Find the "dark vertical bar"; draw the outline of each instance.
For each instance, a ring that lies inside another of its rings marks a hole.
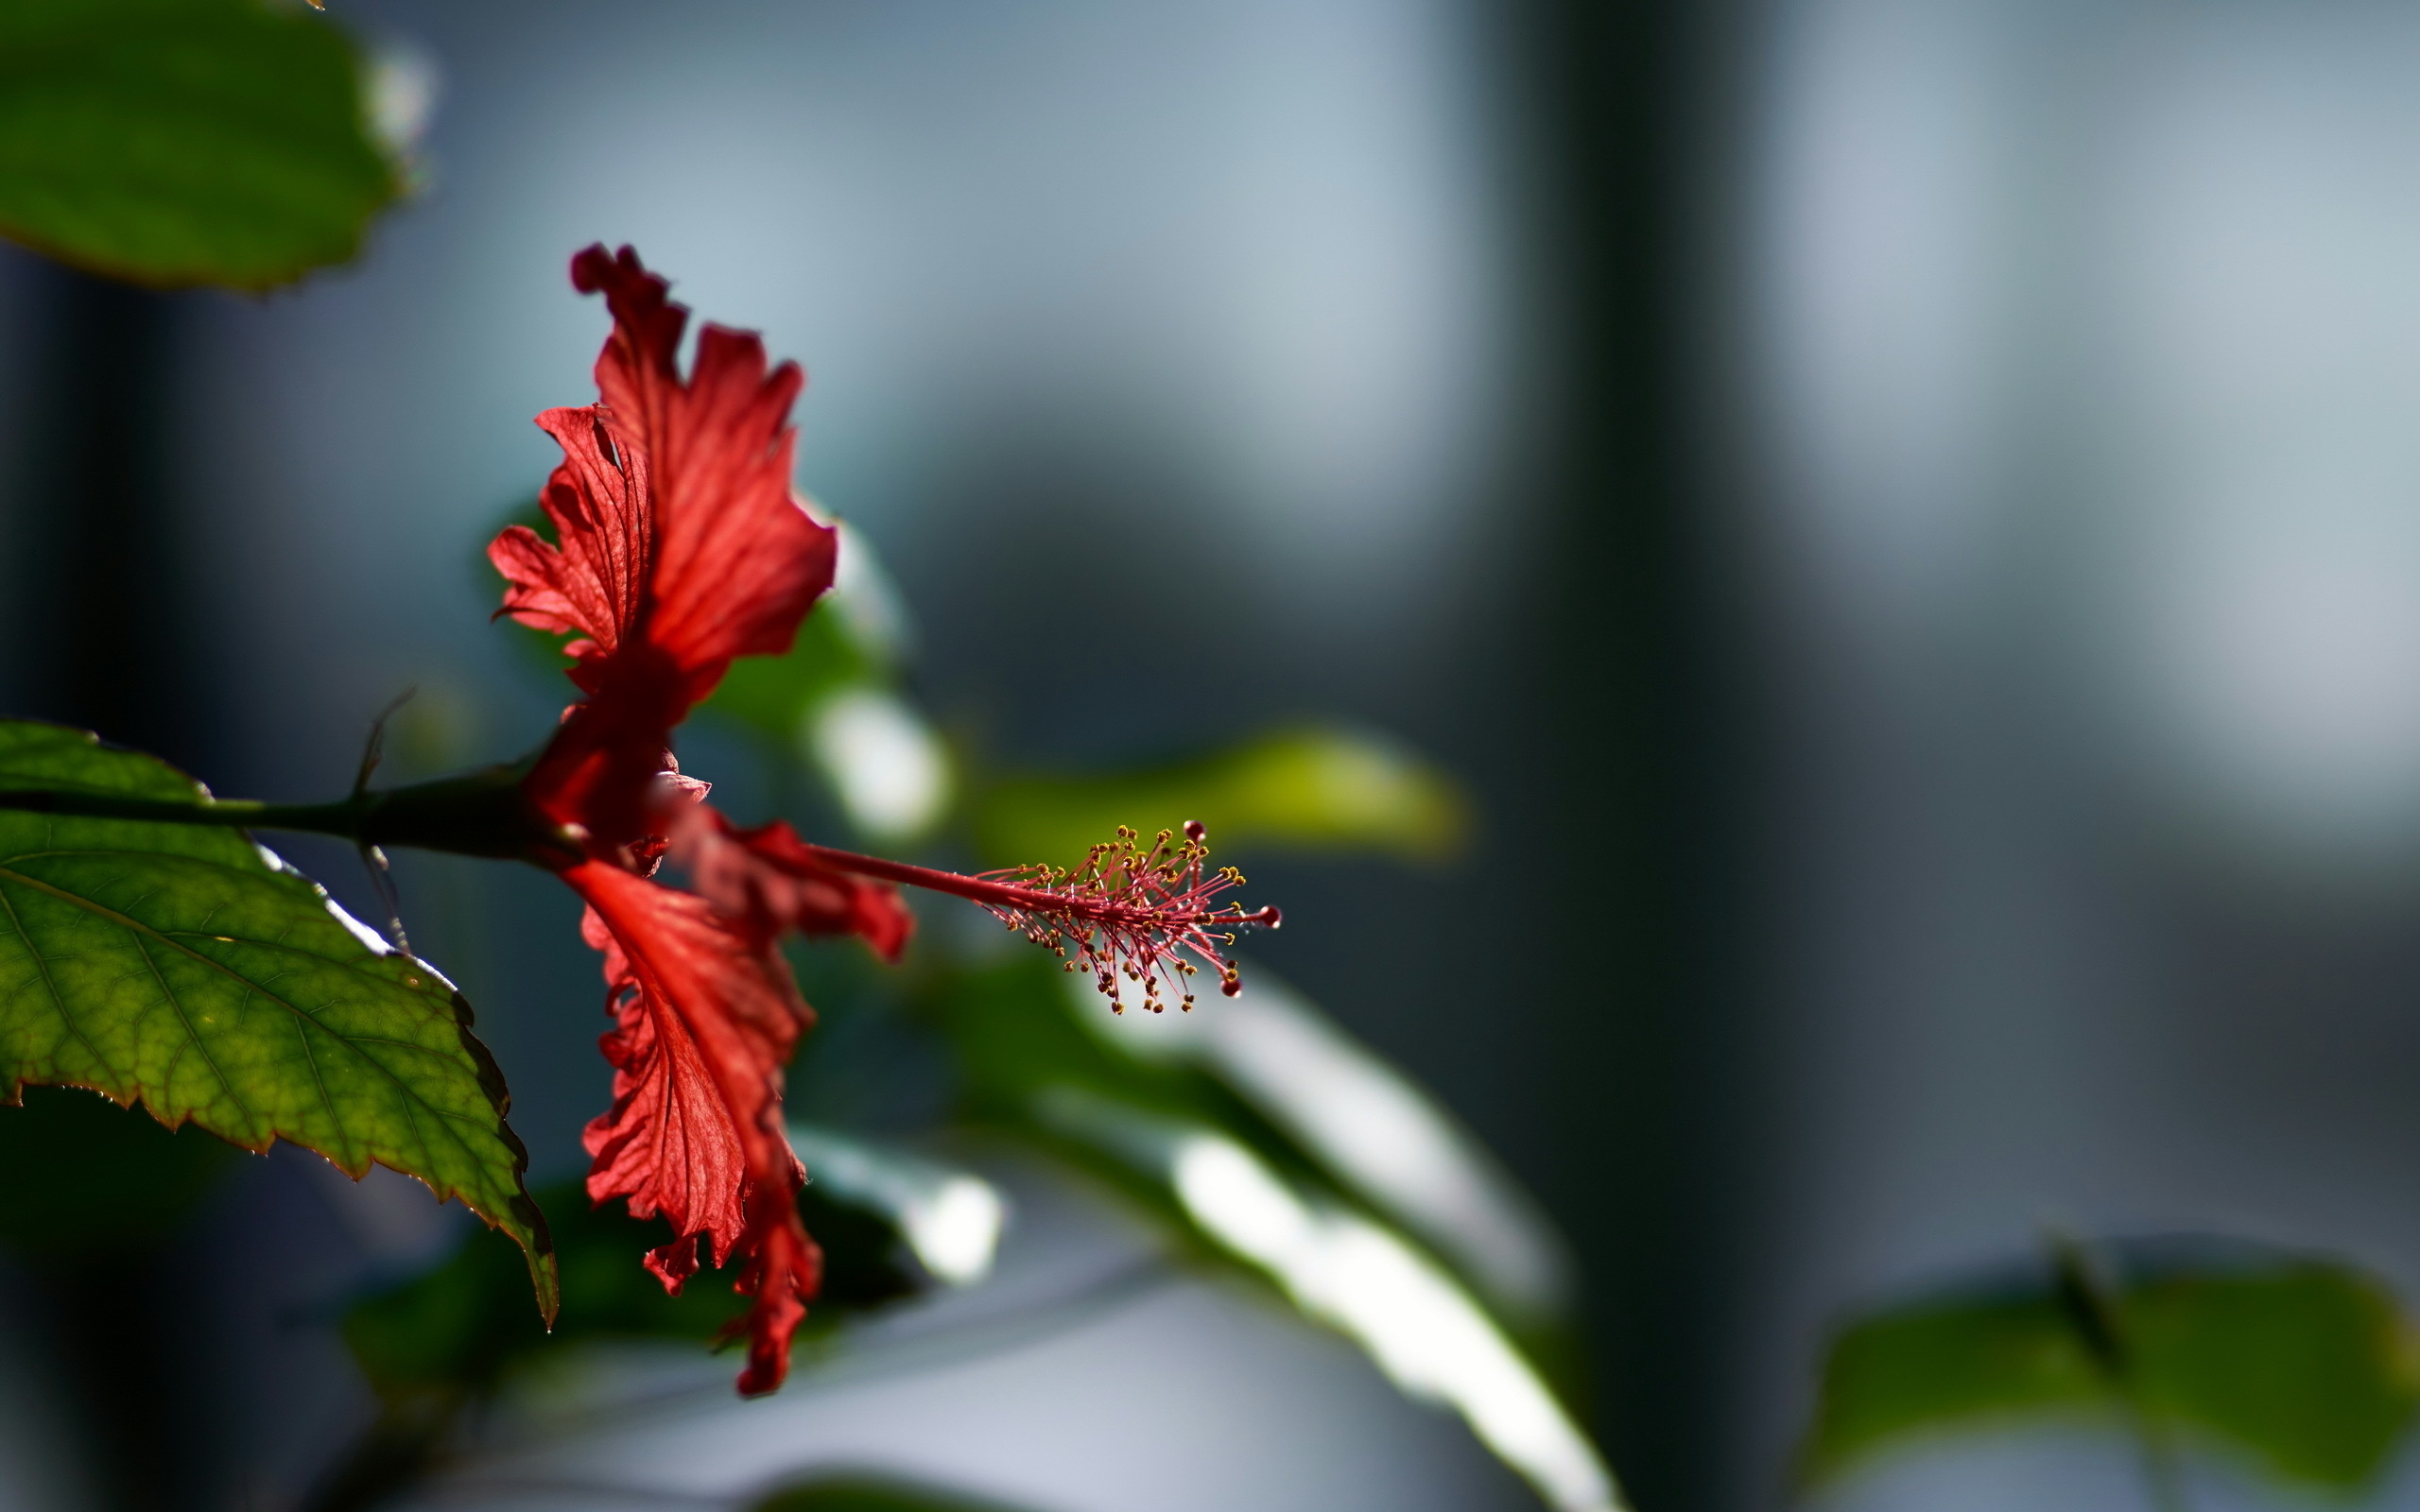
[[[181,300],[47,265],[35,272],[43,290],[33,303],[35,367],[26,392],[32,414],[25,473],[17,490],[20,558],[15,567],[18,713],[95,729],[107,737],[190,766],[199,752],[199,707],[193,696],[195,641],[181,574],[169,449],[167,399]]]
[[[43,263],[25,269],[37,290],[27,305],[26,443],[13,489],[15,559],[8,565],[14,714],[75,724],[190,767],[204,738],[192,682],[197,642],[182,576],[170,456],[169,394],[181,301]],[[53,1349],[54,1375],[85,1429],[87,1463],[110,1503],[128,1512],[162,1512],[194,1503],[188,1403],[181,1396],[177,1302],[182,1280],[163,1246],[146,1242],[70,1265],[27,1267]],[[46,1104],[7,1113],[18,1119],[45,1117]]]
[[[1731,1216],[1724,1194],[1737,1188],[1736,1005],[1720,945],[1732,821],[1727,670],[1712,623],[1712,547],[1687,455],[1691,289],[1681,255],[1687,220],[1682,157],[1692,111],[1694,15],[1673,0],[1530,0],[1523,45],[1540,163],[1536,323],[1555,398],[1544,470],[1553,492],[1538,664],[1557,739],[1553,855],[1561,857],[1547,965],[1556,988],[1555,1056],[1548,1063],[1557,1138],[1547,1196],[1571,1231],[1587,1275],[1601,1438],[1634,1503],[1648,1512],[1707,1508],[1722,1495],[1720,1396]]]

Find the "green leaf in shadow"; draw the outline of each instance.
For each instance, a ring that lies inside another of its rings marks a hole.
[[[321,889],[233,830],[0,810],[0,1092],[12,1102],[25,1083],[86,1086],[125,1106],[140,1100],[170,1128],[190,1123],[243,1147],[262,1151],[282,1138],[318,1152],[356,1177],[375,1162],[421,1179],[441,1199],[456,1197],[521,1244],[543,1314],[554,1313],[556,1274],[544,1219],[523,1185],[527,1153],[506,1121],[509,1099],[493,1058],[472,1033],[473,1011],[454,987],[426,963],[385,950],[374,935],[341,914]],[[27,722],[0,722],[0,788],[66,789],[181,801],[196,798],[198,784],[150,756],[103,747],[89,733]]]
[[[355,1303],[342,1325],[348,1345],[372,1383],[390,1401],[424,1392],[463,1396],[488,1391],[522,1362],[543,1351],[612,1339],[713,1340],[746,1311],[749,1299],[732,1289],[738,1268],[704,1272],[674,1297],[639,1260],[665,1237],[660,1221],[631,1219],[621,1202],[594,1206],[579,1182],[567,1182],[541,1194],[557,1243],[562,1276],[562,1308],[551,1332],[539,1327],[518,1301],[519,1282],[510,1251],[475,1236],[436,1267]],[[999,1199],[978,1177],[830,1131],[794,1127],[791,1135],[811,1174],[798,1200],[803,1219],[823,1253],[822,1285],[809,1314],[810,1333],[850,1314],[880,1307],[923,1291],[931,1278],[957,1283],[975,1279],[950,1263],[965,1255],[966,1206],[987,1207],[988,1232],[979,1237],[986,1257],[999,1222]],[[935,1248],[934,1222],[959,1229]]]
[[[354,255],[370,218],[398,195],[397,170],[370,136],[359,60],[348,40],[326,20],[251,0],[14,0],[0,9],[0,233],[76,266],[145,284],[264,289]]]
[[[1811,1482],[1829,1480],[1881,1450],[1924,1436],[2062,1415],[2083,1417],[2110,1412],[2113,1399],[2048,1286],[2014,1293],[1924,1301],[1861,1317],[1836,1333],[1824,1362],[1815,1420],[1802,1453],[1803,1471]]]

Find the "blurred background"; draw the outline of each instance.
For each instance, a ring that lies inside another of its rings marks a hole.
[[[381,704],[417,686],[395,759],[430,769],[512,757],[541,737],[562,696],[495,627],[479,545],[551,465],[535,411],[585,399],[603,313],[566,286],[573,249],[631,241],[693,307],[805,364],[798,480],[886,563],[916,627],[915,687],[953,742],[1005,770],[1108,768],[1315,715],[1386,734],[1455,772],[1475,801],[1475,842],[1451,864],[1252,857],[1253,895],[1287,908],[1263,962],[1437,1092],[1541,1199],[1577,1259],[1599,1441],[1647,1512],[1783,1505],[1825,1330],[1846,1310],[1949,1270],[2025,1253],[2049,1220],[2096,1231],[2218,1230],[2342,1254],[2420,1289],[2420,1027],[2406,1001],[2420,948],[2420,13],[2384,3],[2009,5],[1993,0],[1805,0],[1723,7],[1331,0],[1222,5],[337,0],[373,55],[424,181],[357,263],[267,298],[131,291],[12,253],[0,266],[0,542],[8,568],[7,711],[94,725],[244,796],[332,796]],[[1066,1505],[1521,1506],[1524,1494],[1442,1415],[1399,1402],[1351,1352],[1206,1302],[1023,1374],[830,1411],[875,1424],[834,1452],[956,1465]],[[284,1151],[248,1175],[129,1306],[179,1360],[194,1504],[289,1506],[369,1399],[309,1310],[452,1232],[400,1183],[352,1188]],[[579,1171],[578,1127],[604,1100],[593,961],[547,879],[434,861],[402,870],[407,916],[480,1007],[541,1178]],[[1827,1499],[1858,1508],[2141,1505],[2122,1445],[2055,1434],[1907,1457]],[[22,1288],[10,1316],[23,1503],[74,1503],[23,1348],[58,1298]],[[369,913],[357,866],[298,844],[294,854]],[[2213,1505],[2267,1504],[2223,1477],[2196,1488]]]

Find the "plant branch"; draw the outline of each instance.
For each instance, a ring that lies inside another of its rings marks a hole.
[[[403,846],[492,858],[527,860],[542,866],[571,864],[582,853],[577,837],[562,833],[521,794],[519,766],[502,766],[377,793],[357,789],[342,800],[312,804],[278,804],[201,797],[186,799],[155,799],[85,789],[0,789],[0,809],[79,817],[323,833],[364,847]]]
[[[86,790],[0,789],[0,809],[74,816],[227,827],[273,829],[325,833],[358,840],[370,795],[321,804],[278,805],[252,800],[199,798],[190,800],[158,799]]]

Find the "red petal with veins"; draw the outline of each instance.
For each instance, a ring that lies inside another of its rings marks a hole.
[[[566,647],[579,662],[573,679],[594,693],[582,672],[618,649],[626,629],[637,623],[644,604],[653,550],[648,458],[605,406],[548,409],[535,422],[557,440],[565,455],[541,493],[540,504],[560,545],[550,543],[526,525],[508,526],[489,547],[490,560],[509,581],[502,610],[527,626],[552,633],[575,632],[585,638]]]
[[[675,360],[687,311],[667,299],[667,282],[647,271],[628,247],[613,257],[595,245],[573,259],[572,281],[582,292],[602,292],[616,324],[595,368],[601,398],[646,454],[655,499],[648,636],[684,666],[706,674],[694,696],[702,698],[735,656],[786,653],[807,609],[832,582],[838,535],[806,515],[790,491],[794,437],[787,416],[804,378],[793,362],[770,367],[759,336],[709,323],[700,330],[692,374],[684,382]]]
[[[627,247],[615,257],[594,246],[573,260],[573,283],[584,292],[603,292],[616,324],[596,366],[602,405],[548,411],[538,419],[565,453],[541,498],[555,542],[524,526],[508,527],[490,546],[490,559],[509,582],[503,611],[538,629],[575,633],[573,679],[590,697],[574,709],[523,785],[550,819],[586,830],[592,853],[612,858],[644,836],[647,791],[676,725],[717,684],[735,656],[786,651],[804,614],[832,580],[838,537],[794,502],[789,480],[794,437],[787,415],[804,380],[793,363],[770,367],[757,336],[708,324],[700,334],[692,373],[683,379],[676,356],[687,313]]]
[[[586,1128],[582,1141],[594,1159],[587,1190],[595,1202],[626,1196],[633,1217],[664,1216],[675,1238],[648,1256],[648,1263],[674,1293],[699,1266],[698,1241],[704,1240],[717,1267],[735,1253],[746,1259],[738,1288],[755,1299],[749,1315],[750,1361],[738,1383],[744,1396],[772,1391],[786,1376],[789,1340],[820,1281],[821,1254],[799,1220],[795,1200],[805,1177],[783,1130],[781,1071],[811,1017],[767,934],[716,909],[702,898],[664,888],[608,863],[590,860],[561,874],[590,905],[583,933],[601,952],[615,1026],[600,1042],[615,1071],[613,1106]]]
[[[745,919],[772,935],[788,929],[811,936],[856,935],[887,960],[897,961],[914,929],[914,918],[894,888],[840,871],[817,859],[786,822],[778,821],[753,829],[738,830],[718,811],[700,804],[683,805],[671,818],[669,854],[689,873],[695,889],[727,915]]]

